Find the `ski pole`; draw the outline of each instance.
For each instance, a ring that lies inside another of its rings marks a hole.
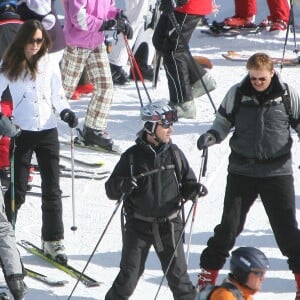
[[[145,84],[143,75],[139,66],[129,45],[128,40],[125,34],[123,32],[123,36],[128,54],[128,56],[130,61],[132,73],[132,75],[135,81],[137,87],[137,78],[136,73],[137,73],[142,84],[149,101],[151,103],[152,101]],[[142,102],[140,97],[141,105],[143,107]],[[138,92],[139,94],[139,89]],[[138,90],[138,87],[137,88]]]
[[[86,264],[76,282],[68,298],[68,300],[71,299],[72,296],[76,288],[88,266],[96,251],[106,232],[112,220],[118,209],[124,200],[125,198],[125,193],[123,193],[120,198],[116,204],[116,206],[104,229],[99,239],[90,256]]]
[[[158,296],[160,290],[164,280],[166,276],[167,275],[172,263],[178,248],[180,244],[183,237],[185,231],[186,225],[192,213],[193,208],[195,204],[196,203],[193,203],[189,211],[186,222],[185,223],[181,232],[180,233],[178,240],[175,246],[174,251],[171,257],[168,265],[165,272],[164,273],[159,285],[158,289],[155,296],[154,300],[156,300]]]
[[[183,45],[187,55],[189,59],[188,62],[190,66],[190,67],[200,80],[202,85],[203,86],[206,93],[212,106],[213,106],[214,112],[216,114],[217,110],[210,94],[205,83],[204,82],[201,76],[196,63],[189,49],[189,48],[188,44],[183,35],[180,28],[175,16],[174,12],[169,12],[168,15],[169,19],[173,26]]]
[[[189,241],[187,246],[186,261],[186,262],[188,266],[189,255],[193,229],[196,213],[198,201],[198,195],[196,195],[194,203],[195,203],[193,211],[193,213],[190,228],[189,237]],[[208,154],[208,150],[206,146],[203,150],[202,155],[201,165],[198,179],[198,183],[201,183],[201,176],[204,177],[206,172],[207,162]]]
[[[15,180],[14,171],[14,167],[15,149],[15,139],[13,138],[11,138],[11,147],[10,166],[10,173],[11,179],[10,177],[11,195],[11,223],[14,230],[15,228],[16,219],[15,200],[15,188],[14,184]]]
[[[74,168],[75,170],[74,153],[74,141],[73,128],[70,128],[70,142],[71,160],[71,170],[72,188],[72,207],[73,221],[73,225],[71,226],[71,230],[76,232],[77,228],[75,220],[76,215],[75,211],[75,173]]]

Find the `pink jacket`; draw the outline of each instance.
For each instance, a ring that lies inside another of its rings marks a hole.
[[[105,36],[104,32],[99,32],[99,29],[102,25],[104,21],[115,18],[120,9],[116,8],[114,0],[64,0],[65,13],[64,32],[67,46],[71,46],[92,49],[94,49],[103,43]]]

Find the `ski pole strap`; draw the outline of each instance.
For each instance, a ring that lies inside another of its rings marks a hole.
[[[156,169],[150,171],[144,172],[141,173],[135,176],[133,176],[137,179],[147,176],[149,176],[156,173],[166,170],[175,169],[175,165],[173,164],[169,164],[171,165],[162,166]]]

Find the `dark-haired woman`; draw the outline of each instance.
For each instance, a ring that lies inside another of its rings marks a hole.
[[[14,123],[21,128],[22,133],[15,141],[14,161],[15,199],[15,211],[11,210],[11,188],[5,193],[5,207],[8,220],[14,224],[17,212],[25,200],[29,166],[34,151],[35,153],[41,172],[42,204],[42,238],[44,252],[60,262],[67,263],[67,258],[62,241],[64,237],[64,230],[62,216],[61,190],[59,184],[59,144],[55,113],[60,114],[61,119],[71,127],[75,127],[78,122],[77,117],[70,109],[62,86],[60,72],[58,64],[50,63],[48,51],[51,46],[50,38],[40,22],[36,20],[28,20],[22,25],[16,35],[15,39],[5,53],[0,70],[0,94],[8,85],[13,99],[13,111]]]

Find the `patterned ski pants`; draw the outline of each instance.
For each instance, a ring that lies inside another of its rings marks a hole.
[[[113,96],[113,85],[108,58],[105,45],[102,45],[95,49],[90,49],[75,47],[67,47],[64,52],[61,67],[63,85],[66,92],[66,96],[69,100],[76,88],[84,68],[86,68],[89,79],[94,86],[94,91],[92,97],[88,106],[85,121],[85,126],[95,129],[102,130],[106,129],[108,116],[110,109]]]

